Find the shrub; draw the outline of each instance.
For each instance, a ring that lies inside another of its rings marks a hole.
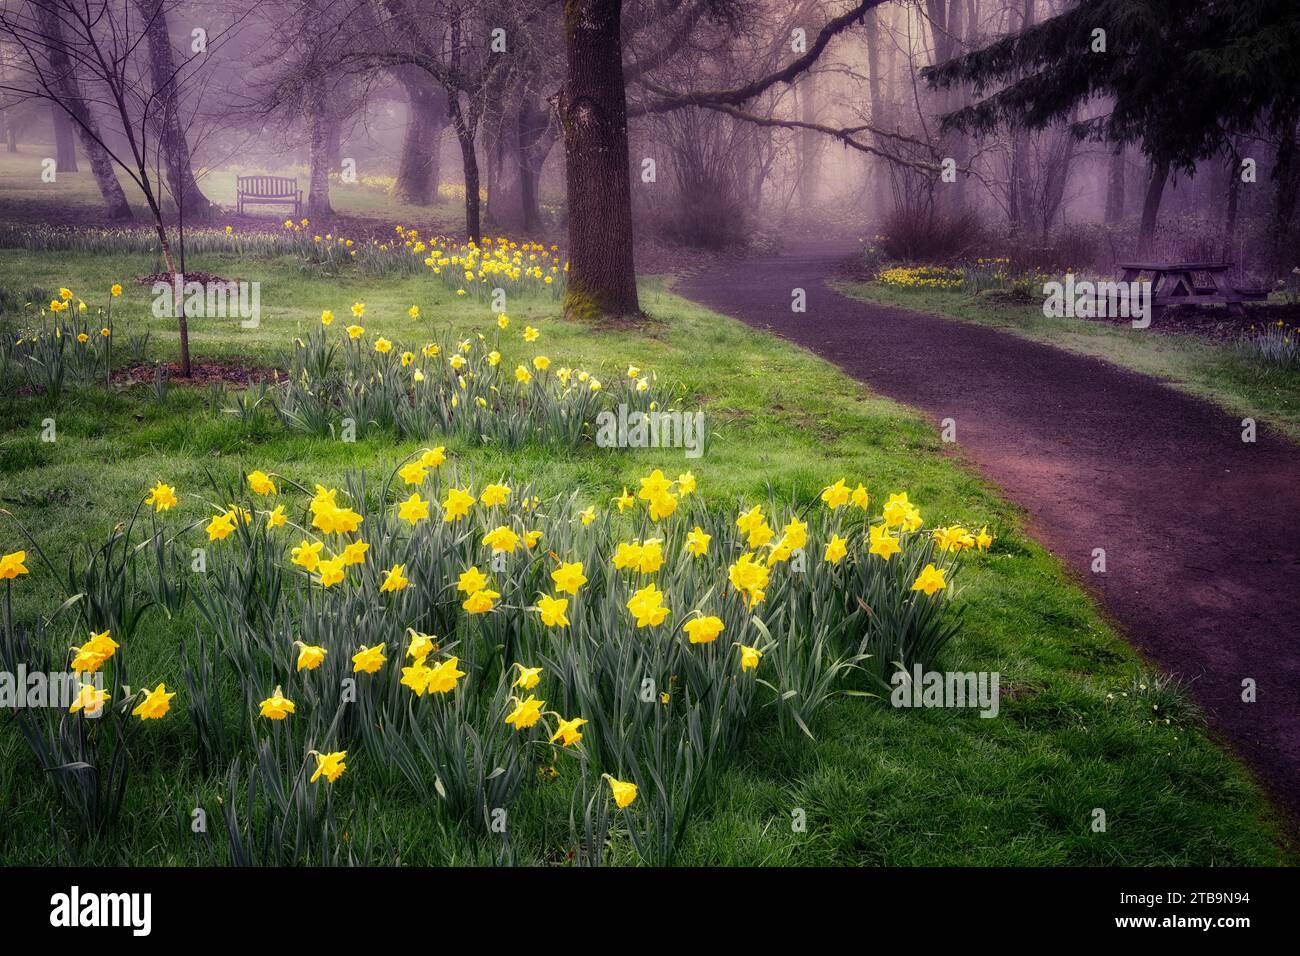
[[[693,182],[682,188],[676,197],[670,214],[659,219],[658,232],[665,241],[692,247],[716,250],[726,249],[744,245],[747,234],[747,225],[743,205],[726,185],[703,182]]]
[[[1064,227],[1043,239],[1027,237],[1018,233],[1011,233],[992,243],[998,251],[998,257],[1005,261],[1008,272],[1015,274],[1028,272],[1058,274],[1070,271],[1077,273],[1095,267],[1105,267],[1104,259],[1111,258],[1101,253],[1107,238],[1113,234],[1107,227],[1089,224]]]
[[[899,209],[893,212],[885,219],[881,249],[892,260],[915,262],[941,262],[972,255],[985,240],[985,232],[981,217],[976,211],[968,209],[953,213],[932,212],[919,214]]]

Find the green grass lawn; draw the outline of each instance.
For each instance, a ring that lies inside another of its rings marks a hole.
[[[1043,317],[1041,304],[1010,304],[952,289],[904,288],[875,282],[842,284],[844,293],[875,303],[912,309],[997,328],[1023,337],[1101,359],[1161,379],[1172,386],[1218,404],[1236,414],[1272,424],[1293,439],[1300,439],[1300,371],[1268,368],[1244,357],[1232,344],[1193,335],[1173,335],[1080,319]]]
[[[812,741],[778,736],[774,719],[762,717],[751,727],[742,752],[693,822],[677,862],[685,864],[1049,864],[1207,865],[1295,863],[1296,855],[1257,786],[1208,735],[1181,692],[1162,685],[1054,559],[1025,534],[1019,512],[947,454],[931,426],[906,408],[882,399],[811,354],[675,297],[650,278],[642,293],[649,320],[638,326],[586,326],[563,321],[551,299],[511,302],[508,364],[538,353],[613,375],[632,362],[678,384],[706,416],[710,440],[703,458],[688,462],[677,452],[584,448],[567,454],[527,446],[511,454],[447,439],[448,451],[479,474],[503,473],[556,494],[579,488],[585,500],[605,501],[654,467],[694,470],[704,499],[722,508],[775,491],[808,502],[838,477],[864,481],[876,501],[905,488],[931,523],[989,524],[997,539],[991,551],[963,567],[956,599],[965,609],[965,630],[945,653],[944,668],[1000,672],[1005,696],[996,720],[957,710],[895,710],[875,699],[841,697],[819,713]],[[290,433],[264,424],[252,430],[208,407],[206,392],[176,384],[161,399],[142,384],[106,395],[102,388],[76,392],[56,411],[58,442],[38,440],[45,409],[33,397],[0,396],[0,504],[24,522],[54,556],[103,537],[159,478],[185,491],[203,486],[207,472],[231,480],[255,467],[329,485],[353,467],[382,472],[422,444],[369,433],[352,445]],[[148,729],[153,753],[138,761],[119,830],[99,843],[82,842],[10,720],[0,720],[0,859],[8,863],[177,864],[202,861],[188,828],[190,809],[224,793],[225,777],[201,773],[183,713]],[[324,307],[344,316],[353,301],[365,301],[367,330],[416,349],[440,330],[496,332],[490,314],[420,279],[386,281],[315,277],[290,261],[260,262],[211,255],[189,267],[262,282],[262,327],[244,331],[235,320],[193,322],[194,357],[281,367],[290,340],[315,324]],[[72,288],[94,307],[114,280],[129,286],[114,310],[116,322],[150,330],[152,358],[173,358],[177,337],[166,321],[148,318],[149,291],[128,281],[153,269],[152,260],[0,251],[0,285]],[[408,863],[493,862],[493,852],[445,833],[405,792],[353,775],[346,790]],[[563,775],[537,788],[511,820],[515,861],[553,862],[565,851],[571,780]],[[153,613],[134,636],[132,666],[143,673],[176,674],[177,634],[192,633],[199,616],[188,608],[176,621]],[[55,586],[35,569],[14,591],[16,616],[49,615],[60,601]],[[23,546],[15,526],[2,523],[0,553]],[[541,340],[525,347],[516,334],[528,322],[541,329]],[[1094,807],[1106,810],[1106,833],[1091,830]],[[791,829],[797,810],[806,813],[806,831]],[[405,314],[412,303],[424,311],[418,322]],[[1097,347],[1119,349],[1099,332]]]

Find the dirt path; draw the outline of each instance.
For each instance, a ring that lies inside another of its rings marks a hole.
[[[1300,449],[1263,428],[1254,444],[1243,442],[1241,419],[1136,373],[991,329],[848,299],[826,285],[852,246],[826,244],[728,266],[678,283],[682,295],[809,348],[882,394],[921,409],[936,422],[953,418],[960,451],[1029,513],[1032,533],[1073,568],[1126,630],[1131,641],[1163,668],[1192,682],[1193,694],[1218,728],[1296,819],[1300,819]],[[807,313],[791,312],[794,288],[807,290]],[[1106,549],[1106,574],[1091,573],[1094,548]],[[1244,679],[1256,682],[1257,702],[1242,702]]]

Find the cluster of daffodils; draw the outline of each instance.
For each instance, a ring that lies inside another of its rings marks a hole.
[[[875,280],[886,285],[903,288],[952,289],[961,288],[964,273],[958,268],[939,266],[897,266],[880,271]]]
[[[494,289],[503,288],[511,295],[540,295],[554,298],[561,295],[569,264],[560,256],[558,246],[501,237],[485,237],[482,242],[462,242],[442,236],[422,234],[420,230],[399,224],[393,227],[393,239],[348,237],[331,231],[313,231],[309,219],[283,221],[283,235],[296,245],[301,253],[316,264],[327,268],[354,267],[373,275],[430,275],[456,296],[487,302]],[[237,241],[235,231],[227,226],[232,241]]]
[[[1258,326],[1253,324],[1237,341],[1237,349],[1252,361],[1283,368],[1300,368],[1300,324],[1289,326],[1282,319]]]
[[[48,305],[48,312],[55,315],[74,310],[79,314],[84,315],[89,309],[87,303],[67,287],[60,287],[57,297],[51,299]],[[115,283],[110,288],[110,294],[111,298],[121,297],[122,287],[119,283]],[[73,298],[77,299],[75,308],[72,302]]]
[[[526,442],[556,443],[572,447],[593,438],[599,413],[625,406],[631,411],[667,410],[665,392],[654,373],[630,365],[625,373],[602,378],[588,370],[562,364],[545,353],[542,331],[530,324],[518,329],[507,314],[496,315],[487,331],[402,346],[385,337],[371,335],[366,328],[367,303],[354,302],[346,326],[333,310],[322,311],[319,325],[296,341],[290,377],[275,391],[276,407],[284,423],[319,433],[337,432],[344,419],[390,428],[404,437],[421,438],[433,433],[456,433],[472,440],[513,447]],[[414,321],[423,317],[419,305],[412,305],[407,314]]]
[[[1052,277],[1038,269],[1016,268],[1006,257],[976,258],[978,259],[953,266],[923,265],[897,265],[878,270],[874,279],[878,282],[889,287],[912,290],[961,290],[971,293],[979,293],[992,290],[1022,293],[1038,290]],[[1067,267],[1066,272],[1074,270]]]
[[[61,287],[48,303],[28,303],[34,320],[28,328],[7,324],[0,326],[0,389],[6,389],[15,372],[24,377],[33,392],[41,394],[51,405],[59,398],[66,382],[75,381],[84,384],[107,379],[111,368],[114,336],[113,301],[122,294],[122,285],[115,283],[108,289],[105,306],[91,306],[70,288]]]
[[[568,270],[568,263],[561,260],[556,245],[547,246],[533,242],[518,242],[505,237],[485,238],[481,246],[474,242],[457,244],[438,237],[423,239],[417,230],[398,224],[394,230],[402,248],[419,259],[433,275],[441,277],[446,285],[458,296],[474,296],[485,300],[495,288],[522,287],[523,291],[558,290]]]
[[[734,509],[712,508],[700,499],[695,473],[653,470],[609,498],[575,493],[546,499],[502,475],[476,477],[459,471],[443,447],[430,447],[401,462],[378,484],[351,475],[341,486],[301,482],[267,468],[247,470],[238,493],[220,489],[218,499],[159,481],[141,495],[157,536],[199,539],[209,562],[195,589],[204,611],[205,642],[234,665],[256,747],[272,733],[286,776],[324,786],[385,765],[422,796],[432,795],[470,824],[529,788],[565,777],[596,831],[618,811],[639,855],[664,860],[699,787],[731,759],[756,711],[770,705],[795,732],[807,732],[815,710],[838,687],[873,680],[871,668],[930,663],[956,628],[943,611],[962,555],[991,547],[992,535],[957,524],[928,529],[907,492],[892,492],[876,514],[866,486],[837,480],[810,502],[744,502]],[[129,715],[152,721],[179,710],[193,720],[205,748],[218,745],[211,728],[235,719],[213,709],[212,670],[186,656],[172,684],[201,690],[190,701],[161,684],[141,692]],[[84,675],[112,667],[131,647],[98,630],[71,652],[71,667]],[[10,583],[28,573],[25,551],[0,556],[0,579]],[[109,693],[91,687],[73,713],[104,709]]]

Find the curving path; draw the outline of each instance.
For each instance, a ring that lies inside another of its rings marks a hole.
[[[1143,652],[1165,670],[1187,679],[1200,706],[1295,820],[1300,818],[1300,448],[1262,427],[1254,444],[1242,442],[1241,419],[1135,372],[980,326],[849,299],[826,284],[855,246],[827,243],[716,268],[678,283],[678,291],[691,299],[811,349],[884,395],[920,409],[935,420],[955,419],[957,443],[965,456],[1027,511],[1034,535],[1069,564]],[[806,289],[807,313],[791,312],[791,291]],[[1091,574],[1093,548],[1106,549],[1107,571]],[[1244,679],[1256,682],[1257,702],[1242,702]]]

